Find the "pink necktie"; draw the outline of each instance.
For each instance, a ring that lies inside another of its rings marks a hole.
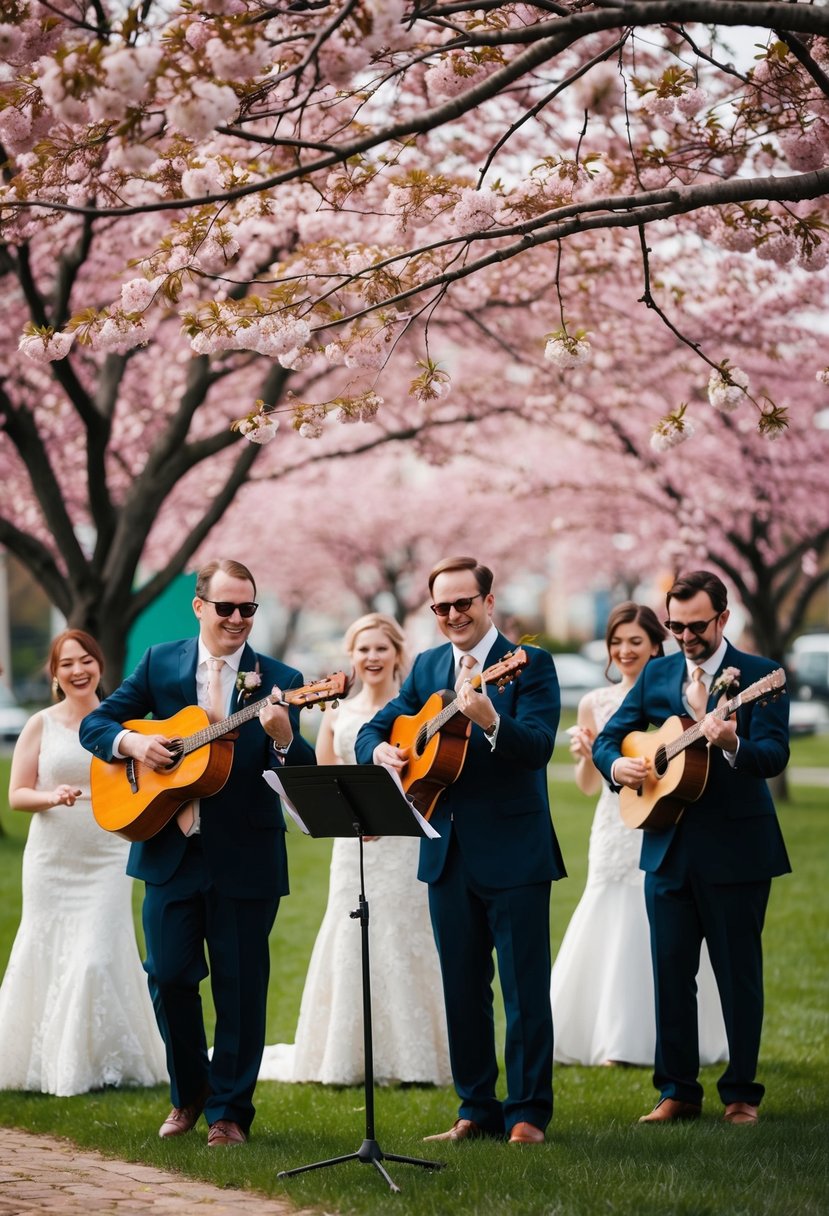
[[[459,690],[463,683],[470,678],[473,670],[477,665],[475,658],[470,654],[463,654],[459,660],[459,670],[455,685],[455,691]]]
[[[691,680],[686,689],[686,698],[696,720],[701,720],[705,715],[707,710],[708,694],[703,678],[703,671],[701,667],[696,667],[693,672]]]
[[[209,657],[207,661],[209,674],[207,690],[208,704],[208,715],[212,723],[220,721],[225,717],[226,703],[222,687],[222,670],[225,665],[225,659]]]
[[[222,670],[225,665],[225,659],[209,657],[207,661],[208,669],[208,682],[206,691],[208,703],[207,713],[211,722],[221,721],[225,716],[225,700],[222,687]],[[191,801],[181,807],[176,816],[178,825],[185,836],[191,835],[196,825],[195,804]]]

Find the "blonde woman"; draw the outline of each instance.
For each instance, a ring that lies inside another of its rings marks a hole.
[[[420,843],[413,837],[365,837],[364,842],[365,888],[371,911],[371,977],[374,1074],[379,1083],[400,1082],[445,1085],[451,1081],[440,972],[429,918],[426,886],[416,879]],[[301,1004],[295,1043],[266,1047],[259,1079],[356,1085],[365,1079],[361,974],[361,938],[358,922],[350,917],[360,892],[359,841],[339,838],[333,843],[328,903],[312,953]],[[318,764],[355,764],[354,745],[359,728],[396,695],[405,667],[405,639],[398,623],[385,614],[371,613],[357,619],[347,630],[344,643],[354,671],[354,694],[323,716],[316,748]]]

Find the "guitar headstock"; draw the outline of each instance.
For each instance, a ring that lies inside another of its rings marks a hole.
[[[521,673],[520,672],[528,665],[529,659],[527,653],[522,647],[518,648],[504,655],[500,661],[488,668],[478,677],[473,682],[496,686],[500,692]]]
[[[767,676],[762,678],[757,682],[761,690],[759,694],[761,698],[761,704],[765,704],[769,700],[773,700],[780,696],[785,689],[786,685],[786,676],[785,672],[782,668],[778,668]]]
[[[343,672],[336,672],[329,676],[296,689],[287,690],[283,694],[284,701],[301,708],[318,704],[324,710],[326,702],[333,702],[335,706],[338,699],[344,696],[349,690],[351,678]]]
[[[783,668],[778,668],[752,684],[746,689],[738,694],[729,704],[735,707],[759,699],[761,705],[780,696],[786,688],[786,674]]]

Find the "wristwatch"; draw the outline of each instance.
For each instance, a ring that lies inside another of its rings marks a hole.
[[[500,720],[499,715],[496,715],[495,721],[490,727],[484,728],[483,732],[486,737],[491,740],[495,736]]]
[[[290,748],[292,740],[289,744],[283,747],[277,744],[276,740],[272,740],[273,749],[277,755],[284,757],[286,755]]]

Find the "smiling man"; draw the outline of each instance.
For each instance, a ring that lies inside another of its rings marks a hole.
[[[278,798],[262,778],[262,771],[285,763],[314,764],[314,750],[299,735],[297,710],[265,702],[257,717],[238,728],[230,776],[218,793],[187,805],[150,840],[132,845],[127,872],[145,882],[143,920],[147,949],[145,968],[158,1023],[166,1048],[173,1106],[158,1135],[172,1138],[191,1131],[204,1111],[210,1147],[244,1143],[254,1115],[253,1094],[264,1043],[269,960],[268,937],[282,895],[288,893],[285,826]],[[198,573],[193,609],[200,626],[198,637],[151,647],[122,686],[81,723],[81,742],[102,761],[132,757],[151,769],[162,770],[174,760],[173,741],[162,733],[149,735],[123,729],[121,723],[147,717],[166,720],[188,705],[200,704],[214,721],[222,720],[241,706],[252,684],[261,684],[261,695],[303,685],[300,672],[255,651],[247,644],[257,606],[254,578],[238,561],[211,561]],[[209,1060],[198,984],[208,975],[206,947],[216,1016],[213,1055]]]
[[[788,872],[790,865],[766,780],[782,772],[788,760],[788,701],[785,696],[765,706],[755,699],[726,719],[711,714],[723,692],[730,696],[769,675],[775,665],[768,660],[736,650],[723,636],[729,617],[726,588],[714,573],[698,571],[679,577],[667,593],[667,626],[681,647],[675,655],[652,659],[594,744],[593,762],[614,787],[640,788],[647,773],[645,758],[621,755],[624,737],[679,714],[698,719],[710,753],[707,783],[698,799],[684,809],[678,822],[643,834],[640,866],[645,872],[645,896],[650,928],[656,997],[657,1029],[654,1083],[661,1095],[658,1104],[639,1121],[647,1124],[699,1118],[704,1093],[699,1082],[696,979],[702,940],[706,940],[721,1000],[729,1048],[729,1064],[717,1084],[727,1124],[755,1125],[764,1088],[755,1080],[763,1015],[762,930],[772,877]]]
[[[356,748],[358,761],[405,769],[406,756],[387,741],[397,716],[417,714],[433,693],[456,686],[459,710],[472,722],[467,753],[459,777],[442,792],[430,821],[440,838],[422,841],[418,877],[429,884],[430,913],[441,965],[453,1078],[461,1103],[453,1128],[426,1138],[454,1141],[507,1133],[513,1144],[543,1144],[553,1105],[552,1082],[553,1029],[549,993],[550,965],[549,909],[551,881],[566,875],[550,816],[546,776],[559,720],[559,689],[551,655],[528,646],[529,666],[492,701],[486,690],[478,691],[470,678],[501,660],[513,646],[493,624],[492,572],[471,557],[452,557],[439,562],[428,579],[433,611],[447,643],[419,655],[397,698],[360,730]],[[503,1103],[496,1096],[497,1069],[493,1009],[493,947],[497,957],[507,1023],[505,1053],[508,1095]]]

